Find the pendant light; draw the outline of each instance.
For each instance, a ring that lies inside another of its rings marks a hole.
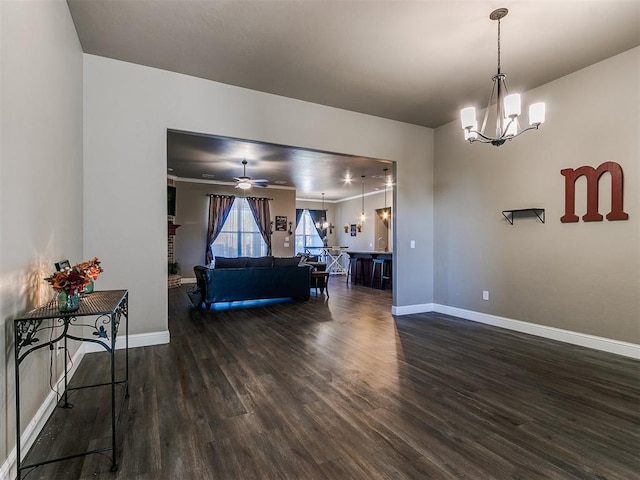
[[[497,50],[498,55],[497,74],[492,77],[493,86],[481,128],[478,130],[475,107],[466,107],[461,112],[461,121],[465,139],[472,143],[476,142],[489,143],[495,146],[499,146],[529,130],[536,129],[545,122],[545,103],[535,103],[529,106],[529,122],[530,126],[520,131],[518,121],[521,111],[520,93],[508,94],[506,83],[506,74],[501,72],[500,25],[500,20],[508,14],[508,8],[500,8],[493,11],[488,18],[498,21]],[[484,133],[487,122],[490,108],[495,99],[496,106],[496,130],[495,137]]]
[[[384,205],[383,216],[383,220],[387,220],[389,216],[389,213],[387,209],[387,189],[388,183],[387,176],[388,168],[383,168],[384,174],[384,181],[385,179],[384,188]]]
[[[362,204],[361,216],[360,219],[361,223],[365,223],[364,222],[366,218],[364,207],[364,182],[365,176],[363,175],[361,176],[362,182],[362,198],[361,196]]]

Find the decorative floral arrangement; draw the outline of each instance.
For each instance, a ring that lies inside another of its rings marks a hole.
[[[98,259],[95,256],[92,260],[68,267],[54,273],[49,277],[45,278],[51,285],[56,292],[65,292],[69,295],[73,295],[84,291],[85,286],[90,284],[92,280],[96,280],[99,274],[103,272]]]
[[[97,257],[94,257],[92,260],[80,263],[81,264],[76,265],[87,274],[93,281],[97,280],[99,274],[103,272],[103,270]]]

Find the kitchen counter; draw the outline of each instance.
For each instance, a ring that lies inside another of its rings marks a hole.
[[[387,260],[391,261],[393,256],[392,251],[355,251],[347,250],[346,252],[351,259],[357,259],[357,262],[353,262],[350,265],[351,272],[350,275],[352,283],[361,283],[368,286],[372,286],[371,277],[373,270],[373,260],[378,259],[385,260],[385,265]],[[390,278],[390,265],[388,277]],[[360,265],[356,267],[356,263]],[[358,272],[355,271],[357,267]]]
[[[386,251],[355,251],[347,250],[346,253],[351,257],[373,258],[377,258],[381,256],[392,258],[392,251],[384,252]]]

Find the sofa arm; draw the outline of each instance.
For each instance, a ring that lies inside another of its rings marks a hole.
[[[194,272],[196,280],[196,287],[188,292],[188,295],[192,302],[196,307],[200,307],[202,303],[207,301],[208,291],[212,276],[212,269],[207,267],[198,265],[199,266],[194,266]]]

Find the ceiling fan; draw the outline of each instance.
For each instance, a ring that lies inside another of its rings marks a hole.
[[[253,186],[263,188],[267,187],[262,183],[268,183],[268,180],[264,179],[257,179],[253,180],[246,175],[246,168],[247,162],[245,158],[242,162],[243,166],[243,176],[239,177],[233,177],[237,182],[235,188],[239,188],[244,190],[249,189]]]

